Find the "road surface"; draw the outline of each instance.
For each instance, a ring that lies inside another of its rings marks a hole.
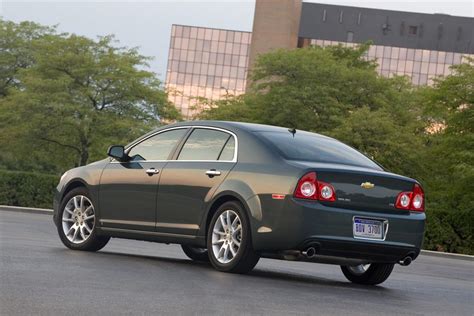
[[[60,315],[185,314],[255,314],[288,315],[299,314],[326,315],[474,315],[474,261],[426,256],[421,256],[409,267],[396,266],[390,278],[380,286],[369,287],[352,284],[346,281],[338,266],[262,259],[250,275],[236,275],[217,272],[208,264],[192,262],[185,257],[179,246],[158,244],[147,242],[112,239],[102,251],[95,253],[68,250],[60,243],[51,215],[0,211],[0,315]]]

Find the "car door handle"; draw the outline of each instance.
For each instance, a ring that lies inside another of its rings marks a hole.
[[[146,170],[146,173],[151,176],[152,175],[157,174],[161,171],[159,170],[154,168],[150,168]]]
[[[206,175],[210,176],[208,177],[220,176],[221,174],[221,172],[217,170],[213,169],[208,170],[206,171]]]

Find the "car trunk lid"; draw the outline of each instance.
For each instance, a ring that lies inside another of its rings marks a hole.
[[[396,200],[399,193],[405,191],[411,191],[416,181],[412,179],[380,170],[371,169],[354,166],[316,163],[304,163],[303,165],[308,168],[305,172],[315,171],[317,176],[317,180],[331,184],[334,188],[336,193],[336,200],[332,202],[320,202],[328,206],[343,208],[356,209],[370,211],[384,211],[391,210],[399,212],[395,207]]]

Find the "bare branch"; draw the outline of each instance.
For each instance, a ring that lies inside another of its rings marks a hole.
[[[57,145],[68,148],[72,149],[78,152],[79,153],[81,153],[81,150],[78,148],[72,145],[66,144],[64,144],[56,140],[51,139],[44,137],[39,137],[39,139],[45,141],[56,144]]]

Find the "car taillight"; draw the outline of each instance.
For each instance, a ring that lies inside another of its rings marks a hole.
[[[316,172],[309,172],[302,177],[299,181],[296,188],[294,193],[294,197],[303,199],[307,199],[325,201],[336,201],[335,189],[331,184],[323,182],[317,180]]]
[[[424,210],[424,192],[420,185],[416,184],[415,183],[413,189],[412,208],[413,210],[423,212]]]
[[[424,192],[419,184],[414,184],[413,188],[411,192],[401,192],[397,197],[395,205],[396,208],[401,209],[416,211],[423,212],[424,210]]]
[[[315,172],[311,172],[306,174],[299,180],[294,195],[297,198],[310,199],[317,200],[317,189],[318,185]]]

